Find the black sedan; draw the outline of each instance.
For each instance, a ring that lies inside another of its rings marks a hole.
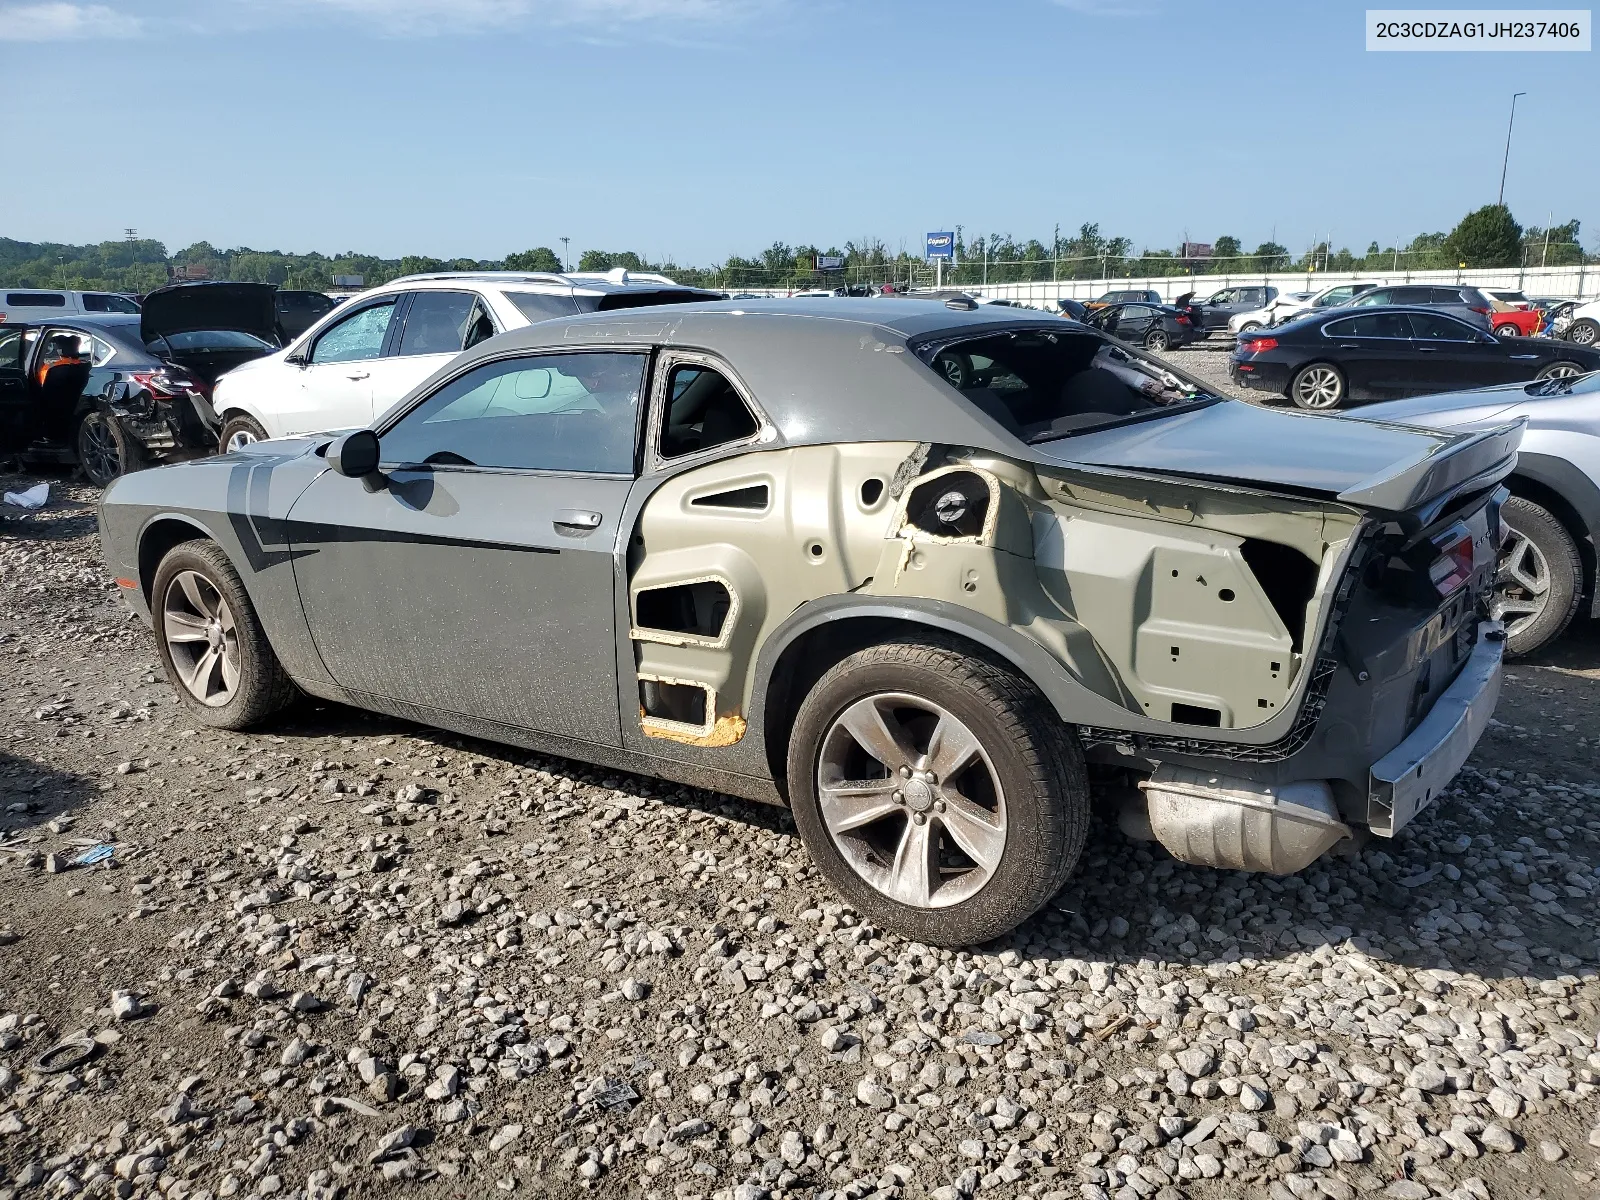
[[[1088,324],[1127,342],[1157,351],[1179,347],[1204,336],[1198,330],[1188,311],[1169,306],[1143,303],[1114,304],[1088,312],[1082,319]]]
[[[1547,339],[1499,338],[1435,308],[1387,307],[1357,310],[1343,309],[1305,317],[1271,330],[1241,336],[1230,361],[1230,373],[1237,386],[1288,396],[1301,409],[1333,410],[1351,400],[1379,400],[1458,389],[1577,375],[1600,370],[1600,352]]]
[[[0,324],[0,454],[27,462],[79,463],[89,481],[99,486],[152,461],[174,461],[216,451],[218,424],[209,399],[216,377],[235,366],[277,349],[272,285],[219,283],[175,285],[149,294],[140,313],[71,315],[55,320]]]

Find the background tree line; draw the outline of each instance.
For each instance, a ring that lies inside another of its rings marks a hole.
[[[1404,246],[1371,244],[1361,253],[1319,241],[1298,255],[1270,239],[1249,250],[1232,234],[1215,237],[1211,259],[1185,260],[1177,249],[1143,249],[1136,254],[1129,238],[1102,234],[1099,224],[1082,224],[1075,234],[1053,233],[1051,243],[993,232],[971,235],[958,226],[955,262],[943,274],[948,283],[963,284],[1175,275],[1255,274],[1290,271],[1387,271],[1575,264],[1600,260],[1582,253],[1577,219],[1548,229],[1519,225],[1505,206],[1489,205],[1466,215],[1451,232],[1421,233]],[[444,270],[560,271],[560,257],[545,245],[506,256],[503,260],[444,259],[411,255],[389,259],[351,251],[338,255],[297,254],[240,247],[222,251],[203,240],[169,255],[163,243],[148,239],[108,241],[93,245],[30,243],[0,237],[0,286],[111,290],[142,294],[198,268],[209,279],[273,283],[286,288],[328,290],[337,275],[361,275],[369,288],[403,275]],[[599,272],[616,267],[664,273],[686,284],[727,289],[831,286],[838,283],[926,282],[931,274],[918,246],[890,248],[882,239],[866,237],[836,246],[790,245],[779,240],[752,257],[733,255],[721,263],[699,268],[670,261],[652,262],[632,251],[584,250],[576,269]],[[818,272],[817,256],[838,256],[844,260],[843,271]]]

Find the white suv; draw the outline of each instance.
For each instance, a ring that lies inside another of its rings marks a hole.
[[[1228,322],[1229,331],[1234,334],[1250,333],[1262,328],[1283,324],[1316,309],[1338,307],[1348,303],[1356,297],[1378,286],[1378,282],[1334,284],[1314,293],[1298,292],[1279,296],[1264,308],[1235,314]]]
[[[721,299],[721,293],[681,286],[661,275],[630,273],[620,268],[606,273],[448,272],[404,277],[355,296],[330,312],[282,350],[233,369],[218,380],[212,396],[225,452],[258,440],[366,426],[460,352],[496,334],[550,318],[591,311]]]

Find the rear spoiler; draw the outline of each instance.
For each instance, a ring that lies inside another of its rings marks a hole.
[[[1398,514],[1427,525],[1460,495],[1493,487],[1512,472],[1528,418],[1524,416],[1485,431],[1464,435],[1432,453],[1426,453],[1371,477],[1338,494],[1338,499],[1354,506]]]

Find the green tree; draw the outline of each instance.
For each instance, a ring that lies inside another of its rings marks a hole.
[[[548,247],[540,246],[532,249],[507,255],[503,263],[508,270],[537,272],[561,272],[562,266],[556,254]]]
[[[1466,215],[1446,239],[1445,248],[1458,263],[1477,268],[1515,266],[1521,263],[1521,229],[1505,205],[1488,205]]]
[[[1239,239],[1231,235],[1224,235],[1217,238],[1213,246],[1213,258],[1221,260],[1234,259],[1239,257],[1242,253],[1242,247]],[[1237,263],[1222,262],[1221,269],[1226,272],[1237,268]]]

